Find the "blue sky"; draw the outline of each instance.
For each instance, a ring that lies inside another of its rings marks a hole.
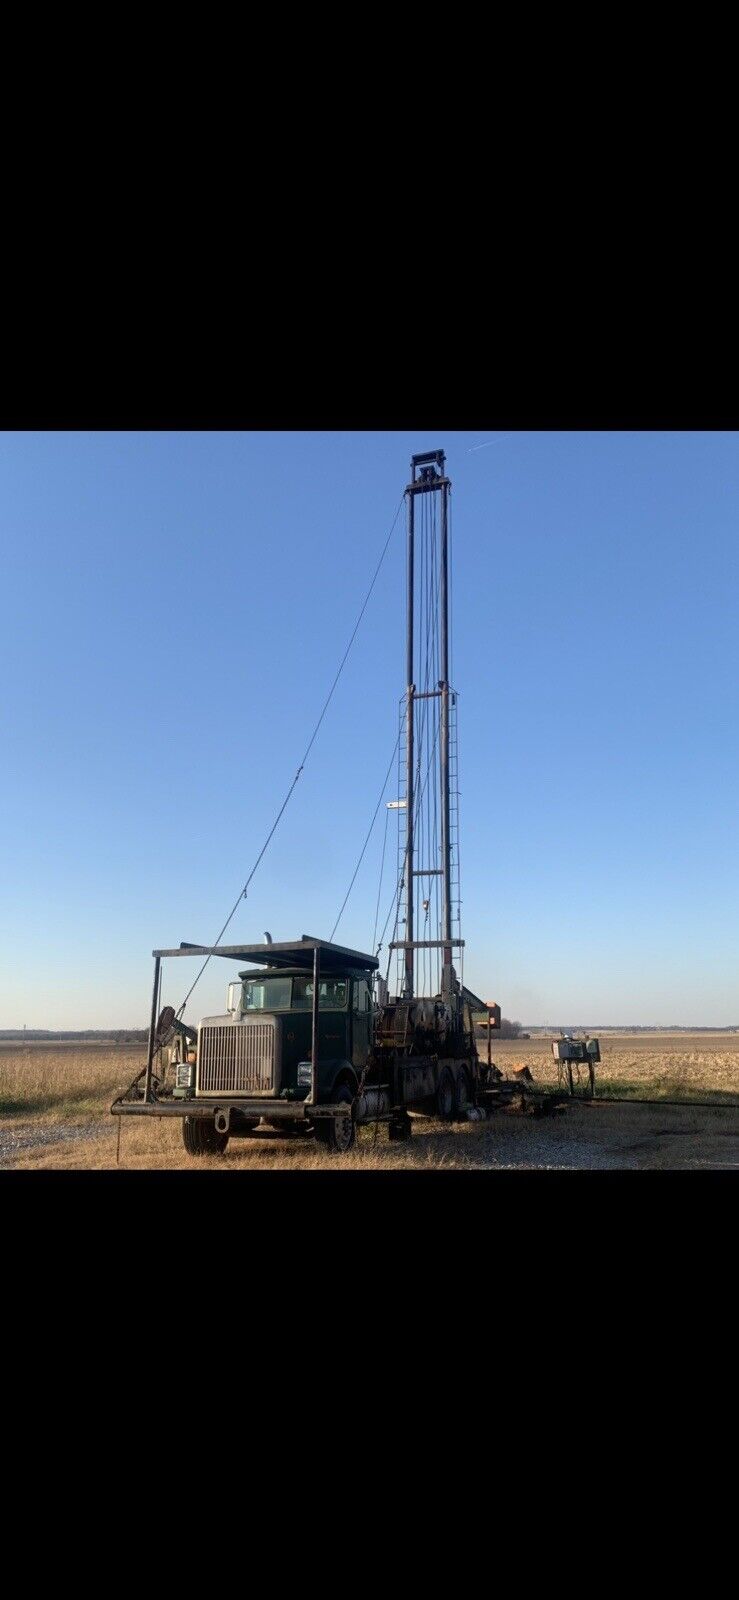
[[[466,981],[522,1021],[723,1023],[739,1020],[739,950],[737,522],[739,511],[739,435],[713,433],[457,433],[440,427],[432,433],[304,434],[11,434],[0,435],[0,547],[3,583],[0,826],[0,1027],[144,1026],[148,1015],[152,947],[214,939],[246,876],[294,773],[349,636],[400,499],[413,451],[444,447],[453,484],[453,669],[459,697],[462,907]],[[235,941],[330,933],[372,815],[396,737],[398,699],[404,690],[404,519],[402,514],[348,664],[290,806],[227,936]],[[336,937],[366,950],[371,945],[382,838],[381,815]],[[232,964],[213,961],[187,1010],[189,1020],[222,1006]],[[164,997],[178,1004],[195,969],[169,962]]]

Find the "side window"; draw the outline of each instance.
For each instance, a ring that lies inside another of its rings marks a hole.
[[[355,980],[354,987],[354,1011],[361,1014],[365,1014],[369,1009],[369,992],[366,980]]]

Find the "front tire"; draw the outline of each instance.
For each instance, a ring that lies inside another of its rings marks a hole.
[[[207,1118],[185,1116],[182,1123],[183,1143],[188,1154],[192,1156],[223,1155],[228,1143],[229,1135],[217,1133],[214,1120]]]
[[[326,1142],[329,1151],[335,1154],[346,1154],[353,1148],[356,1137],[356,1127],[352,1108],[352,1115],[328,1119]],[[334,1104],[346,1104],[353,1108],[354,1096],[348,1084],[342,1084],[334,1096]]]

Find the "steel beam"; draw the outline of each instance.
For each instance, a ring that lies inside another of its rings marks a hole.
[[[145,1084],[145,1098],[148,1102],[151,1097],[153,1056],[159,993],[160,971],[161,964],[160,957],[155,956],[154,977],[148,1046],[147,1064]]]
[[[388,948],[391,949],[405,948],[410,949],[424,949],[443,948],[448,944],[450,948],[464,948],[466,941],[459,939],[453,939],[449,941],[442,940],[422,941],[395,941],[391,942]]]
[[[445,457],[442,449],[427,451],[414,454],[411,459],[412,471],[416,466],[434,463],[443,465]]]
[[[406,855],[404,868],[406,911],[405,944],[413,940],[414,920],[413,888],[414,808],[414,556],[414,501],[412,493],[408,493],[407,599],[407,638],[406,757]],[[406,948],[404,968],[404,998],[411,999],[414,991],[414,960],[411,948]]]
[[[320,970],[320,952],[317,944],[314,950],[313,973],[312,1035],[311,1074],[311,1088],[309,1101],[312,1105],[316,1105],[318,1100],[318,1058],[319,1036],[319,992]]]
[[[149,1102],[117,1100],[110,1107],[112,1115],[142,1115],[160,1118],[182,1117],[186,1116],[204,1119],[213,1119],[217,1111],[228,1109],[238,1111],[249,1117],[263,1116],[269,1120],[310,1120],[351,1115],[353,1107],[344,1102],[313,1107],[308,1100],[290,1102],[264,1099],[256,1100],[225,1098],[216,1103],[205,1104],[202,1099],[157,1101],[153,1100]]]
[[[451,861],[449,757],[450,753],[448,629],[448,489],[446,485],[442,488],[441,523],[440,613],[440,644],[441,696],[440,738],[441,840],[443,883],[442,892],[442,934],[444,942],[443,962],[445,966],[451,964]]]

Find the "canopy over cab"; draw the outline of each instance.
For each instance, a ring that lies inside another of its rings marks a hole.
[[[311,996],[312,1024],[311,1060],[312,1064],[310,1099],[313,1104],[317,1103],[318,1021],[321,978],[335,974],[345,976],[373,973],[380,965],[377,957],[303,934],[300,940],[292,942],[205,946],[182,942],[178,948],[154,950],[154,980],[147,1063],[143,1098],[146,1103],[152,1102],[152,1070],[157,1027],[157,1008],[161,959],[176,957],[218,957],[246,962],[272,972],[288,969],[294,973],[312,975],[313,983]]]
[[[375,971],[379,965],[378,958],[304,934],[299,941],[243,945],[221,945],[212,947],[183,943],[178,948],[153,950],[155,959],[189,956],[216,956],[245,961],[266,968],[289,968],[307,973],[313,971],[317,953],[321,972],[325,974]]]

